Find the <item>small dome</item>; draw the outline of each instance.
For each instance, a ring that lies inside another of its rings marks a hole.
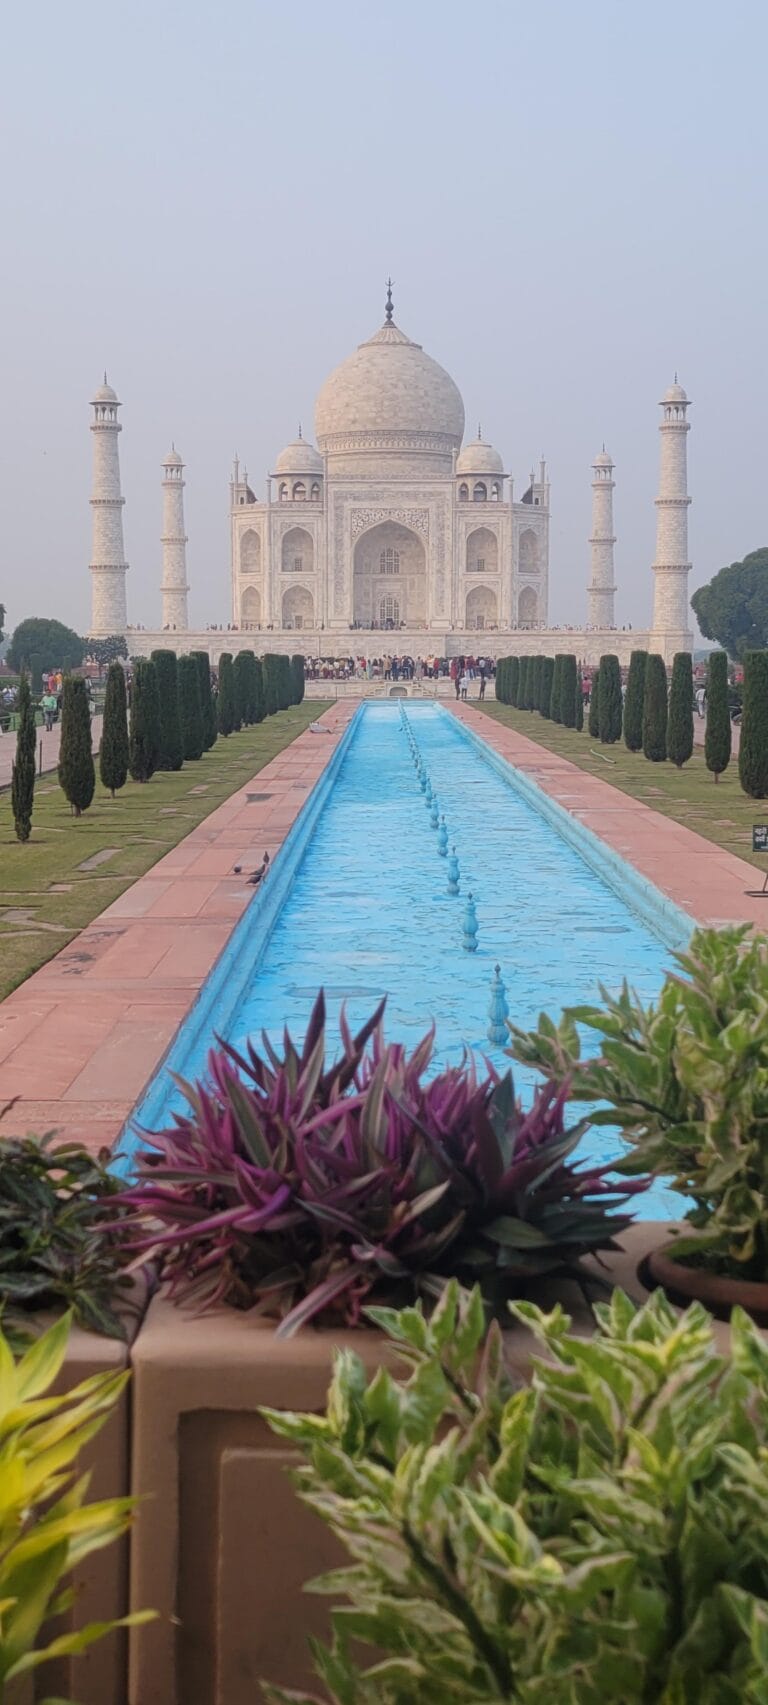
[[[171,450],[166,456],[163,461],[163,466],[184,467],[182,458],[173,445]]]
[[[663,403],[688,403],[688,396],[682,386],[676,382],[667,389],[662,400]]]
[[[594,458],[593,467],[613,467],[613,463],[611,455],[604,448]]]
[[[457,459],[456,472],[460,475],[504,475],[502,458],[492,446],[477,438],[462,449]]]
[[[91,400],[92,404],[101,403],[118,403],[117,395],[113,388],[106,382],[106,374],[104,382],[94,394]]]
[[[323,473],[324,464],[321,456],[311,443],[300,437],[285,448],[279,455],[275,465],[275,474],[310,474],[315,475]]]

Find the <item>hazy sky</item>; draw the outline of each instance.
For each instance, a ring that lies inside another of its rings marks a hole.
[[[227,478],[237,448],[261,497],[265,471],[302,421],[309,436],[315,395],[326,373],[382,322],[386,273],[394,276],[396,320],[457,379],[472,434],[478,419],[522,488],[532,461],[545,451],[552,475],[551,617],[584,621],[592,458],[604,438],[616,461],[618,620],[644,625],[650,616],[660,396],[676,370],[693,400],[689,446],[693,583],[768,540],[765,413],[768,298],[765,77],[768,25],[765,0],[536,1],[328,0],[328,4],[154,0],[45,0],[6,7],[0,68],[0,210],[4,257],[0,275],[0,593],[11,627],[26,614],[52,614],[84,628],[89,614],[90,396],[105,367],[123,402],[121,448],[130,619],[153,626],[159,619],[161,459],[173,437],[184,455],[192,621],[228,619]]]

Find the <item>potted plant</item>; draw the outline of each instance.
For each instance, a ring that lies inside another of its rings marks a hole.
[[[615,1169],[624,1176],[653,1172],[686,1199],[685,1219],[691,1230],[647,1257],[647,1280],[664,1285],[675,1300],[697,1297],[723,1319],[737,1302],[761,1325],[768,1323],[768,941],[743,927],[695,931],[688,952],[676,955],[679,969],[668,976],[656,1001],[646,1006],[625,986],[617,999],[602,991],[603,1005],[567,1009],[558,1025],[543,1015],[535,1032],[527,1033],[510,1024],[512,1057],[539,1068],[554,1089],[567,1084],[574,1101],[591,1104],[592,1123],[618,1127],[628,1149]],[[580,1025],[600,1037],[597,1057],[582,1057]]]
[[[373,1312],[407,1365],[398,1377],[380,1368],[371,1380],[351,1350],[338,1356],[325,1415],[266,1413],[273,1430],[306,1458],[297,1475],[300,1497],[326,1522],[346,1553],[347,1565],[309,1586],[332,1600],[333,1644],[313,1646],[320,1691],[262,1689],[268,1705],[513,1705],[605,1705],[740,1705],[765,1698],[768,1568],[763,1526],[768,1499],[768,1350],[747,1316],[738,1310],[732,1321],[732,1360],[719,1358],[706,1312],[696,1304],[681,1320],[659,1291],[638,1311],[621,1291],[596,1310],[598,1332],[592,1340],[570,1334],[568,1316],[521,1302],[511,1309],[544,1345],[530,1384],[521,1388],[508,1378],[499,1328],[493,1325],[483,1347],[484,1311],[478,1289],[467,1299],[451,1284],[430,1318],[416,1309]]]
[[[540,1090],[529,1113],[522,1112],[509,1075],[479,1078],[470,1059],[428,1077],[434,1037],[431,1031],[409,1057],[402,1045],[384,1042],[381,1006],[354,1039],[342,1015],[342,1055],[330,1066],[326,1062],[325,1003],[320,992],[301,1050],[286,1031],[281,1056],[264,1035],[262,1054],[250,1042],[243,1054],[226,1042],[209,1054],[207,1080],[182,1086],[187,1105],[167,1130],[145,1135],[134,1186],[113,1198],[117,1234],[125,1244],[158,1261],[172,1297],[204,1307],[222,1302],[272,1315],[284,1337],[313,1319],[357,1325],[364,1303],[438,1296],[449,1276],[480,1284],[485,1304],[495,1310],[543,1275],[580,1274],[582,1256],[616,1249],[616,1237],[631,1223],[626,1201],[648,1183],[640,1177],[619,1186],[606,1166],[588,1166],[575,1156],[587,1121],[565,1126],[568,1085]]]
[[[63,1315],[16,1360],[7,1338],[0,1331],[0,1701],[10,1700],[12,1684],[52,1661],[79,1655],[117,1627],[145,1617],[84,1624],[75,1629],[51,1634],[50,1621],[69,1609],[74,1595],[70,1586],[84,1559],[120,1538],[128,1527],[132,1509],[131,1499],[122,1497],[87,1503],[88,1476],[75,1475],[82,1452],[114,1411],[129,1375],[111,1370],[54,1395],[54,1388],[66,1356],[72,1315]]]

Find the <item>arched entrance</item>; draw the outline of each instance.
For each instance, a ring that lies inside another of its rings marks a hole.
[[[242,625],[261,624],[261,593],[255,586],[247,586],[242,593],[240,607],[241,621]]]
[[[286,591],[282,600],[282,626],[287,629],[306,629],[314,626],[314,604],[311,592],[305,586],[293,586]]]
[[[488,586],[476,586],[468,593],[466,603],[466,628],[480,630],[495,627],[497,623],[497,601],[495,591]]]
[[[353,563],[353,619],[358,626],[393,628],[403,624],[407,626],[427,624],[427,589],[426,556],[424,545],[415,533],[398,523],[386,521],[379,524],[362,535],[355,547]]]

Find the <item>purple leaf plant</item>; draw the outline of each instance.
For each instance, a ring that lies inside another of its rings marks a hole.
[[[581,1256],[617,1248],[615,1240],[632,1220],[626,1204],[649,1180],[615,1181],[606,1166],[585,1165],[574,1158],[588,1121],[564,1125],[569,1086],[541,1088],[528,1112],[521,1111],[509,1072],[501,1077],[489,1066],[482,1082],[470,1057],[429,1077],[435,1030],[430,1031],[412,1053],[383,1039],[383,1002],[355,1037],[341,1013],[341,1053],[333,1065],[326,1066],[326,1002],[319,992],[301,1051],[285,1030],[281,1055],[263,1034],[261,1054],[250,1041],[242,1053],[225,1042],[209,1053],[206,1078],[194,1086],[177,1079],[187,1105],[166,1131],[144,1135],[137,1182],[114,1200],[119,1234],[140,1257],[158,1259],[171,1296],[204,1307],[224,1303],[276,1317],[283,1337],[312,1320],[357,1325],[364,1306],[374,1301],[394,1304],[439,1294],[448,1277],[480,1286],[489,1308],[525,1294],[533,1279],[546,1274],[578,1273]]]

